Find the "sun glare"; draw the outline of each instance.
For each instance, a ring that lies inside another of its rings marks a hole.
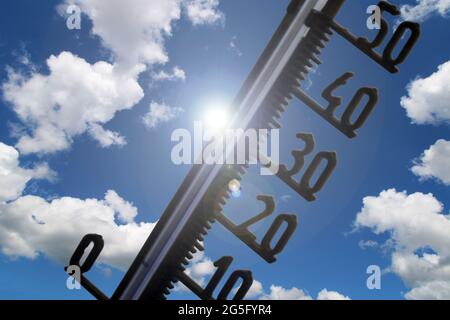
[[[225,129],[229,123],[230,120],[229,115],[227,111],[227,108],[223,106],[212,106],[206,111],[203,121],[204,119],[204,124],[207,129],[212,131],[213,132],[217,132],[221,131]]]

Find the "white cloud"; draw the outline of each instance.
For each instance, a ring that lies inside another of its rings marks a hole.
[[[432,281],[434,282],[429,282],[422,285],[413,289],[405,295],[407,299],[414,300],[427,300],[431,299],[442,300],[448,300],[450,296],[450,283],[447,281]]]
[[[100,37],[104,46],[112,51],[114,58],[124,70],[129,70],[141,64],[147,65],[151,65],[156,63],[163,64],[167,62],[169,58],[164,47],[165,38],[172,36],[172,23],[180,19],[181,8],[180,7],[181,0],[135,0],[127,2],[125,10],[123,0],[66,0],[67,4],[75,4],[81,7],[83,13],[87,15],[92,21],[93,26],[92,33]]]
[[[406,109],[408,117],[416,124],[438,124],[442,122],[450,122],[450,61],[447,62],[439,66],[436,72],[425,78],[418,78],[412,81],[407,87],[408,95],[401,98],[401,106]]]
[[[352,300],[347,296],[343,295],[335,291],[329,291],[326,289],[324,289],[320,291],[318,295],[317,300]]]
[[[138,82],[139,75],[149,67],[158,64],[165,64],[169,59],[165,47],[165,41],[172,36],[172,25],[181,18],[182,7],[185,2],[188,15],[197,24],[214,23],[221,14],[217,9],[218,1],[156,0],[136,0],[129,2],[124,11],[123,0],[67,0],[59,8],[60,14],[62,6],[77,4],[92,21],[92,33],[99,37],[104,47],[108,48],[112,54],[112,63],[101,61],[91,64],[69,52],[63,52],[56,56],[51,56],[47,61],[49,74],[39,74],[27,59],[26,64],[30,70],[27,76],[11,69],[7,82],[3,84],[4,97],[11,105],[28,131],[20,136],[17,146],[22,153],[51,153],[68,149],[76,136],[87,133],[105,147],[125,144],[125,138],[118,133],[106,129],[102,126],[112,120],[118,111],[130,109],[141,100],[144,94]],[[185,78],[184,72],[179,68],[172,75],[166,74],[170,79]]]
[[[205,286],[207,277],[211,276],[215,272],[216,268],[212,260],[208,257],[207,257],[203,251],[198,251],[193,254],[193,258],[191,259],[190,264],[188,268],[186,268],[185,273],[201,286]],[[178,282],[175,287],[174,291],[184,292],[188,292],[189,290],[185,285],[180,282]]]
[[[262,288],[262,285],[259,295],[259,300],[313,300],[313,298],[307,293],[302,290],[295,287],[288,289],[284,288],[280,286],[272,285],[269,293],[265,293]],[[350,298],[339,293],[335,291],[329,291],[326,289],[322,289],[318,294],[316,300],[350,300]]]
[[[269,293],[265,293],[262,282],[254,279],[251,287],[245,297],[245,299],[258,300],[312,300],[313,298],[302,290],[294,287],[289,289],[284,288],[280,286],[272,285]],[[190,262],[190,264],[185,273],[189,276],[201,286],[204,287],[207,283],[207,278],[213,275],[216,270],[213,261],[202,252],[196,252]],[[350,298],[334,291],[328,291],[327,289],[323,289],[318,295],[317,300],[349,300]],[[183,284],[178,283],[174,290],[179,291],[189,291]],[[232,292],[236,293],[237,289],[236,287]]]
[[[125,145],[126,141],[125,137],[121,136],[119,133],[108,130],[107,130],[100,125],[95,123],[89,126],[89,130],[88,131],[91,136],[92,137],[96,140],[97,140],[101,147],[106,148],[107,148],[114,145],[121,146]]]
[[[0,142],[0,202],[3,202],[13,200],[20,196],[25,188],[27,183],[32,179],[47,179],[51,180],[56,177],[56,173],[51,170],[46,163],[40,164],[31,169],[25,169],[19,166],[19,152],[14,148]]]
[[[114,211],[119,213],[119,218],[122,222],[127,223],[132,223],[137,215],[137,208],[130,203],[121,198],[115,191],[109,190],[105,196],[105,201]]]
[[[152,101],[150,105],[148,113],[143,117],[143,121],[145,125],[149,128],[153,129],[162,123],[168,122],[174,119],[180,115],[184,111],[182,108],[172,107],[169,106],[164,103],[160,104]]]
[[[411,171],[422,179],[431,179],[433,178],[441,182],[446,185],[450,185],[450,141],[440,139],[433,145],[429,149],[425,151],[421,157],[417,160],[415,164],[411,169]]]
[[[189,18],[193,25],[212,24],[219,22],[224,22],[225,17],[223,13],[218,9],[219,4],[219,0],[185,0],[185,6],[188,18]]]
[[[173,24],[181,18],[182,7],[185,8],[187,18],[195,25],[206,24],[213,24],[224,19],[223,13],[218,10],[219,0],[134,0],[127,3],[125,11],[123,5],[123,0],[66,0],[66,4],[77,4],[92,21],[93,25],[92,33],[100,37],[105,47],[110,49],[119,65],[127,70],[135,67],[140,64],[148,65],[159,64],[165,64],[169,59],[165,46],[165,40],[172,36]]]
[[[84,234],[95,233],[102,235],[105,241],[105,247],[98,261],[99,262],[125,270],[131,263],[140,248],[154,227],[153,223],[138,223],[132,222],[125,224],[119,224],[116,219],[124,214],[116,209],[106,200],[89,199],[83,200],[70,197],[59,198],[49,202],[42,198],[34,196],[22,196],[16,200],[1,207],[0,212],[0,244],[2,253],[13,258],[21,257],[35,259],[40,253],[62,264],[67,264],[68,260]]]
[[[400,8],[402,19],[405,20],[422,22],[434,14],[437,14],[443,17],[448,17],[450,10],[450,0],[417,0],[417,5],[404,5]]]
[[[366,197],[363,201],[363,207],[357,216],[355,223],[356,228],[368,227],[376,234],[388,233],[390,237],[392,256],[390,270],[399,276],[411,290],[404,297],[411,299],[429,299],[450,298],[450,245],[450,216],[443,213],[443,205],[431,194],[415,193],[409,195],[405,192],[398,192],[393,188],[380,193],[378,197]]]
[[[245,298],[250,300],[255,299],[256,299],[261,296],[261,295],[263,292],[263,286],[261,282],[257,280],[253,280],[253,282],[248,292],[245,297]]]
[[[18,153],[14,148],[0,143],[0,220],[0,249],[3,254],[13,258],[23,258],[34,259],[41,254],[63,264],[67,264],[71,255],[84,235],[90,233],[97,233],[102,235],[106,243],[98,262],[125,270],[130,264],[152,230],[155,224],[151,223],[135,223],[134,218],[137,214],[137,209],[120,197],[112,190],[107,192],[104,200],[90,199],[83,200],[70,197],[65,197],[49,201],[40,197],[22,194],[29,179],[49,177],[53,175],[45,164],[38,166],[33,169],[24,169],[20,167],[18,160]],[[127,221],[125,225],[117,221]]]
[[[185,270],[186,274],[190,276],[194,280],[201,285],[205,285],[205,278],[211,275],[215,272],[216,268],[212,260],[205,255],[203,251],[198,251],[194,254],[194,258],[192,259],[190,267]]]
[[[186,79],[186,74],[184,70],[177,66],[175,66],[172,71],[173,72],[169,73],[163,70],[159,72],[152,75],[152,79],[155,81],[176,81],[180,80],[181,81],[185,81]]]
[[[104,129],[102,125],[112,120],[117,112],[131,108],[140,101],[144,94],[135,77],[131,77],[117,73],[114,65],[104,62],[98,62],[92,65],[69,52],[63,52],[57,56],[51,56],[47,61],[50,74],[46,75],[32,72],[29,77],[10,70],[8,81],[3,84],[4,98],[11,106],[30,133],[21,136],[16,146],[23,154],[34,153],[49,153],[64,150],[69,148],[73,138],[88,131],[103,146],[109,146],[113,144],[125,144],[124,139],[117,134]]]
[[[271,285],[270,289],[270,293],[266,294],[267,293],[263,293],[259,298],[261,300],[312,300],[312,297],[307,294],[302,290],[297,288],[286,289],[280,286],[272,285]]]
[[[9,79],[2,85],[4,99],[9,103],[25,127],[15,131],[19,139],[16,147],[23,153],[51,153],[69,148],[74,138],[86,132],[104,147],[125,144],[125,138],[118,133],[106,129],[102,126],[112,120],[118,111],[130,109],[141,100],[144,94],[138,82],[139,75],[149,66],[166,63],[169,59],[164,46],[166,39],[172,35],[172,24],[180,18],[182,0],[135,0],[128,3],[125,11],[122,0],[67,0],[65,4],[77,4],[92,21],[93,26],[92,33],[99,37],[105,47],[111,50],[113,62],[100,61],[92,64],[67,51],[52,56],[47,60],[48,74],[38,73],[29,59],[22,61],[29,70],[22,72],[9,68]],[[51,178],[55,175],[44,163],[32,169],[24,169],[19,166],[17,149],[4,145],[0,145],[0,242],[0,248],[4,255],[14,258],[24,257],[32,259],[42,254],[62,263],[67,263],[69,257],[82,237],[87,233],[99,233],[105,238],[105,248],[98,262],[125,270],[153,228],[153,223],[135,223],[137,209],[112,190],[107,192],[103,200],[66,197],[49,201],[40,197],[22,194],[27,182],[34,178]],[[200,3],[189,1],[193,9],[187,11],[194,24],[216,23],[216,15],[223,16],[217,9],[218,1]],[[151,126],[171,119],[182,109],[172,108],[165,110],[160,106],[148,120]],[[173,76],[183,77],[179,68]]]
[[[79,5],[84,13],[92,20],[93,26],[92,33],[100,37],[103,45],[112,51],[115,62],[111,64],[103,61],[91,64],[69,52],[63,52],[57,56],[51,56],[47,61],[50,74],[44,75],[33,71],[29,78],[11,70],[9,79],[3,86],[5,99],[10,103],[31,134],[21,136],[17,145],[22,153],[50,153],[68,149],[74,137],[87,132],[103,147],[125,144],[125,138],[119,134],[103,128],[102,125],[112,120],[117,112],[131,108],[143,98],[144,94],[138,83],[138,75],[144,71],[147,65],[166,62],[168,58],[164,48],[164,36],[170,36],[172,22],[180,18],[180,0],[136,0],[127,4],[127,9],[123,11],[123,0],[104,1],[100,0],[69,0],[65,3]]]

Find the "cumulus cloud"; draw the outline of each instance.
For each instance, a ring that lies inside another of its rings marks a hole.
[[[324,289],[320,291],[318,295],[317,300],[352,300],[347,296],[343,295],[338,292],[334,291],[329,291],[326,289]]]
[[[446,185],[450,185],[450,141],[440,139],[433,145],[423,153],[421,157],[417,160],[411,170],[414,174],[422,179],[435,179],[440,182]]]
[[[148,128],[153,129],[159,125],[163,123],[168,122],[174,119],[180,115],[184,111],[182,108],[172,107],[169,106],[164,103],[161,104],[156,102],[152,101],[150,105],[149,110],[145,116],[144,114],[143,121]]]
[[[245,298],[253,300],[312,300],[313,298],[304,291],[295,287],[288,289],[275,285],[271,285],[269,293],[264,291],[263,284],[255,278]],[[207,283],[207,278],[213,275],[216,270],[213,261],[202,252],[197,252],[191,260],[189,266],[186,270],[185,273],[189,276],[201,286],[204,287]],[[351,299],[335,291],[328,291],[327,289],[323,289],[317,296],[317,300],[349,300]],[[177,291],[189,291],[183,284],[178,283],[175,289]],[[234,290],[235,294],[237,290],[236,287]]]
[[[407,87],[408,95],[401,98],[401,105],[406,111],[409,118],[416,124],[438,124],[443,122],[450,123],[450,61],[448,61],[439,66],[437,71],[429,76],[424,78],[418,78],[412,81]]]
[[[198,251],[193,254],[193,258],[191,259],[190,264],[188,268],[186,268],[185,273],[195,281],[201,286],[205,286],[206,282],[206,279],[210,276],[215,272],[216,268],[213,261],[208,257],[207,257],[203,251]],[[178,282],[175,287],[174,291],[187,292],[190,290],[184,285],[180,282]]]
[[[125,138],[118,133],[104,128],[105,124],[112,120],[118,112],[130,109],[142,99],[144,94],[138,82],[139,75],[153,65],[166,63],[169,59],[164,46],[167,39],[172,36],[172,24],[180,18],[182,7],[186,1],[187,16],[195,24],[215,23],[223,14],[217,11],[218,1],[152,0],[135,0],[127,3],[127,9],[123,10],[123,0],[65,0],[64,5],[77,4],[91,20],[93,27],[91,31],[111,53],[111,62],[101,61],[90,63],[70,52],[50,56],[47,61],[48,73],[39,73],[27,57],[22,63],[29,70],[14,70],[8,67],[8,79],[2,85],[4,99],[10,105],[22,123],[20,129],[16,124],[14,132],[18,138],[17,148],[22,153],[51,153],[68,149],[75,137],[87,133],[103,147],[126,144]],[[107,191],[104,199],[81,199],[65,197],[50,201],[33,195],[23,195],[26,185],[31,179],[54,178],[55,174],[43,163],[31,169],[20,168],[18,160],[19,154],[15,148],[0,144],[0,251],[11,258],[23,257],[33,259],[41,254],[62,263],[67,263],[69,256],[85,233],[100,233],[105,239],[105,248],[98,262],[125,270],[153,228],[154,223],[136,223],[137,209],[112,190]],[[150,109],[148,121],[150,126],[172,119],[181,109],[158,106]],[[171,76],[175,78],[183,78],[182,70],[177,68]]]
[[[425,20],[431,16],[437,14],[443,17],[448,17],[450,12],[450,0],[417,0],[415,5],[404,5],[400,8],[402,19],[405,20],[421,22]]]
[[[261,282],[257,280],[254,279],[252,284],[248,292],[245,297],[245,298],[250,300],[257,299],[263,294],[263,286]]]
[[[56,173],[50,169],[46,163],[40,164],[31,169],[26,169],[19,166],[19,154],[17,150],[12,147],[0,142],[0,202],[5,202],[16,199],[21,195],[25,188],[27,183],[32,179],[46,179],[51,180],[56,177]]]
[[[22,195],[27,183],[32,179],[48,177],[52,177],[53,173],[43,164],[31,169],[24,169],[19,164],[18,158],[19,154],[13,147],[0,143],[0,249],[3,254],[14,259],[21,258],[34,259],[41,254],[62,264],[67,264],[70,257],[79,242],[85,234],[94,233],[101,234],[105,240],[105,246],[98,262],[121,269],[126,270],[152,230],[155,224],[151,223],[137,223],[134,219],[137,214],[137,209],[130,203],[121,198],[117,193],[111,190],[107,192],[104,200],[90,199],[79,199],[71,197],[64,197],[48,201],[43,198],[31,195]]]
[[[188,18],[189,18],[193,25],[212,24],[219,22],[224,22],[225,17],[223,13],[218,9],[219,4],[219,0],[185,0],[185,6]]]
[[[118,133],[104,128],[100,125],[96,123],[89,125],[89,129],[88,131],[92,138],[96,139],[102,148],[107,148],[114,145],[121,146],[125,145],[126,143],[126,139]]]
[[[172,35],[172,23],[180,19],[181,10],[180,7],[181,0],[134,0],[128,3],[124,11],[124,0],[67,0],[65,4],[75,4],[79,6],[84,14],[90,18],[93,24],[92,33],[100,38],[104,46],[111,50],[116,61],[127,70],[131,69],[140,64],[148,65],[155,64],[162,64],[167,62],[169,58],[164,47],[164,39]]]
[[[186,17],[195,25],[213,24],[224,19],[223,13],[218,10],[219,0],[133,0],[127,4],[126,11],[123,7],[123,0],[66,0],[66,4],[77,4],[92,21],[93,25],[92,33],[100,38],[104,46],[110,49],[116,61],[127,69],[132,68],[140,64],[149,65],[166,63],[169,59],[165,46],[165,40],[172,36],[173,23],[181,19],[182,7],[186,13]]]
[[[57,56],[52,55],[47,61],[50,74],[46,75],[33,72],[29,76],[10,70],[8,81],[3,84],[4,97],[26,127],[29,133],[21,136],[16,146],[23,154],[36,153],[51,153],[69,148],[73,138],[87,132],[103,146],[109,146],[113,144],[123,145],[124,140],[120,135],[104,129],[102,125],[112,120],[117,112],[128,109],[140,101],[144,94],[135,77],[124,76],[116,72],[115,66],[106,62],[99,62],[91,64],[69,52],[63,52]]]
[[[448,300],[450,296],[450,285],[448,281],[435,281],[429,282],[424,284],[419,287],[414,288],[406,294],[406,298],[413,300],[427,300],[431,299],[442,300]]]
[[[265,293],[262,287],[259,282],[254,281],[258,283],[257,286],[260,290],[259,294],[254,294],[260,300],[314,300],[309,294],[302,290],[295,287],[288,289],[281,287],[282,286],[271,285],[269,293]],[[329,291],[326,289],[322,289],[318,294],[316,300],[350,300],[350,298],[335,291]]]
[[[302,290],[297,288],[286,289],[280,286],[272,285],[271,285],[269,293],[264,293],[262,292],[260,297],[258,298],[261,300],[312,300],[312,297],[307,294]]]
[[[450,215],[445,215],[443,205],[431,194],[398,192],[394,189],[390,189],[381,192],[378,196],[371,196],[364,198],[362,210],[358,213],[355,223],[356,228],[368,228],[375,234],[388,234],[392,252],[390,270],[399,276],[411,290],[404,295],[409,299],[433,299],[450,298],[450,219]]]
[[[23,196],[6,205],[2,205],[0,212],[0,241],[2,253],[13,258],[21,257],[33,259],[42,254],[62,264],[67,264],[68,260],[79,242],[85,234],[94,233],[101,234],[105,241],[105,246],[98,262],[106,264],[124,270],[128,268],[139,249],[154,227],[153,223],[138,223],[132,222],[125,224],[121,224],[117,221],[124,213],[116,208],[106,200],[88,199],[84,200],[70,197],[59,198],[49,202],[42,198],[34,196]]]
[[[127,223],[132,223],[137,215],[137,208],[130,203],[126,201],[122,198],[113,190],[109,190],[105,196],[105,201],[114,211],[118,213],[118,216],[121,221]]]
[[[205,255],[203,251],[199,251],[194,254],[194,256],[191,261],[191,265],[185,270],[186,274],[203,286],[205,282],[206,277],[212,275],[216,269],[213,262],[210,258]]]
[[[295,287],[288,289],[281,287],[282,286],[271,285],[269,293],[264,292],[262,285],[259,281],[254,281],[254,288],[253,293],[252,290],[253,286],[249,292],[250,293],[251,291],[254,298],[258,298],[260,300],[313,300],[313,297],[304,291]],[[338,292],[334,291],[328,291],[327,289],[323,289],[317,294],[316,300],[350,300],[350,298]],[[251,298],[250,295],[246,297]]]
[[[149,67],[159,64],[165,64],[169,59],[165,46],[165,41],[172,36],[172,25],[181,18],[182,6],[186,6],[187,17],[195,24],[214,23],[222,14],[217,10],[218,0],[208,1],[164,0],[135,0],[128,3],[125,11],[123,7],[123,0],[66,0],[59,8],[60,13],[65,11],[60,8],[70,5],[78,5],[82,11],[92,22],[92,34],[98,37],[104,47],[110,50],[113,63],[101,61],[91,64],[69,52],[63,52],[58,55],[53,55],[47,60],[48,74],[39,74],[27,59],[26,65],[30,70],[26,73],[10,69],[7,81],[3,84],[4,98],[12,106],[26,130],[20,137],[16,147],[23,153],[51,153],[68,149],[75,137],[87,133],[103,147],[126,144],[125,138],[118,133],[106,129],[102,126],[112,120],[119,111],[130,109],[145,96],[138,82],[139,75]],[[185,78],[185,73],[177,67],[172,74],[159,73],[160,79],[172,80]]]

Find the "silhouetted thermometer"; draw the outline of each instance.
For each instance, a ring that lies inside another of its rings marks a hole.
[[[373,41],[355,36],[334,20],[346,0],[292,0],[288,8],[286,15],[243,85],[233,104],[236,115],[230,127],[245,129],[263,129],[280,128],[279,119],[292,98],[297,98],[340,132],[349,138],[355,138],[374,110],[378,99],[378,89],[369,86],[356,89],[347,106],[342,104],[343,98],[336,95],[335,91],[346,85],[355,75],[350,72],[344,73],[324,89],[322,94],[323,102],[317,101],[302,90],[300,82],[306,78],[311,68],[321,63],[318,56],[334,33],[340,35],[373,60],[391,73],[395,73],[411,51],[420,36],[420,25],[407,21],[401,23],[390,38],[381,53],[376,51],[388,37],[389,27],[385,19],[381,20],[380,29]],[[275,202],[270,195],[261,195],[256,198],[264,204],[264,211],[238,225],[223,213],[223,208],[230,196],[229,181],[240,181],[246,170],[245,165],[194,165],[183,182],[113,295],[110,299],[135,300],[164,300],[176,282],[180,282],[200,298],[206,300],[243,299],[254,281],[249,270],[235,270],[231,272],[222,288],[218,289],[219,284],[231,267],[233,258],[227,255],[215,261],[216,271],[207,285],[203,287],[183,271],[195,252],[204,250],[202,243],[213,222],[218,222],[268,263],[273,263],[286,247],[297,226],[297,216],[284,212],[273,217]],[[291,152],[294,160],[292,168],[280,163],[277,176],[285,183],[307,201],[316,201],[337,167],[338,159],[336,152],[324,150],[315,151],[315,140],[313,134],[301,132],[296,137],[304,147]],[[103,248],[103,241],[100,235],[88,235],[81,242],[70,261],[70,266],[79,266],[82,273],[81,284],[98,299],[109,299],[85,277]],[[273,219],[263,237],[259,238],[250,231],[250,227],[260,224],[267,219]],[[399,15],[399,10],[387,1],[381,1],[378,5],[383,15]],[[94,244],[84,263],[80,262],[86,249]],[[232,289],[239,283],[237,290]]]

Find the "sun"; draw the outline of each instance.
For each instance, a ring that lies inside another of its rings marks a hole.
[[[222,105],[216,105],[208,108],[205,113],[203,119],[203,123],[206,129],[212,131],[210,132],[216,133],[220,132],[227,128],[230,120],[230,117],[228,112],[228,108]]]

